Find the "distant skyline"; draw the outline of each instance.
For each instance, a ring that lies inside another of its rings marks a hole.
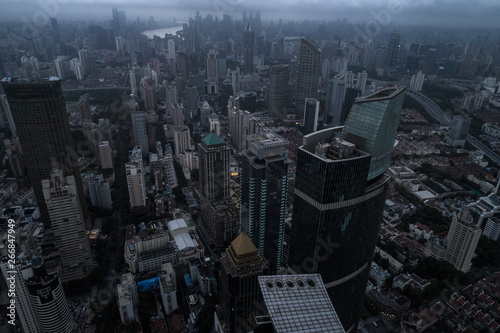
[[[337,0],[278,0],[274,1],[256,0],[251,2],[240,0],[216,0],[204,1],[198,0],[182,2],[170,0],[56,0],[49,1],[27,0],[6,0],[3,6],[0,20],[25,19],[31,20],[44,10],[44,4],[48,4],[45,10],[49,15],[61,20],[81,19],[99,21],[111,19],[111,8],[115,7],[126,12],[127,20],[134,20],[138,17],[148,19],[151,15],[158,21],[169,20],[174,17],[178,20],[185,21],[198,10],[203,17],[209,13],[214,16],[231,15],[235,19],[240,19],[243,8],[251,10],[261,9],[263,22],[294,19],[301,20],[319,20],[332,21],[345,18],[351,23],[361,24],[376,20],[378,13],[380,19],[393,24],[409,25],[456,26],[490,28],[499,28],[498,21],[500,14],[500,1],[494,0],[355,0],[348,2]],[[384,16],[392,8],[390,17]]]

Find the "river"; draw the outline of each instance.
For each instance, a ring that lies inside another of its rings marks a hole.
[[[142,34],[146,35],[149,39],[153,39],[155,35],[160,37],[161,38],[165,38],[165,34],[170,34],[175,35],[177,31],[182,30],[184,26],[180,25],[174,27],[164,28],[152,30],[150,30],[142,32]]]

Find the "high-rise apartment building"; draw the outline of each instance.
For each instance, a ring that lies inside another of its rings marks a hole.
[[[143,78],[140,83],[141,83],[141,95],[144,101],[144,106],[146,110],[152,110],[156,109],[157,104],[156,83],[150,78]]]
[[[108,209],[112,209],[112,201],[109,182],[104,179],[102,174],[99,174],[89,180],[88,185],[89,192],[92,206]]]
[[[412,76],[411,78],[410,85],[410,89],[412,89],[418,92],[420,92],[422,89],[425,77],[425,74],[420,71],[417,74]]]
[[[304,145],[299,148],[297,159],[296,186],[293,207],[293,216],[290,245],[289,270],[296,273],[317,273],[321,275],[333,304],[346,331],[355,331],[359,320],[374,251],[378,236],[389,179],[383,172],[387,169],[386,156],[390,160],[396,132],[392,127],[397,127],[404,96],[403,89],[389,88],[369,96],[350,112],[343,129],[338,127],[315,132],[304,137]]]
[[[467,273],[470,269],[472,264],[471,262],[481,235],[482,231],[476,224],[473,216],[470,211],[469,207],[465,206],[459,213],[454,216],[446,238],[446,242],[436,237],[429,242],[426,248],[426,255],[441,260],[445,260],[452,264],[457,270]]]
[[[42,180],[42,185],[45,202],[51,222],[51,228],[54,233],[61,260],[61,268],[59,271],[61,278],[64,282],[82,278],[88,275],[93,268],[93,263],[90,244],[87,234],[87,229],[80,204],[80,200],[74,175],[65,177],[62,170],[55,164],[49,179]]]
[[[307,98],[315,98],[317,94],[319,79],[321,55],[321,51],[318,45],[313,41],[307,38],[301,38],[300,55],[298,67],[297,89],[296,98],[296,106],[298,110],[303,110],[306,97]]]
[[[234,108],[230,111],[228,107],[229,117],[229,134],[233,145],[237,150],[241,150],[245,148],[245,141],[243,137],[246,135],[251,134],[249,129],[250,125],[250,112],[248,111],[234,109]]]
[[[240,215],[242,229],[246,231],[253,242],[269,263],[270,272],[275,273],[281,268],[283,257],[283,247],[285,228],[285,218],[287,217],[288,167],[291,161],[288,157],[288,152],[284,147],[288,142],[279,136],[271,132],[249,135],[243,137],[247,142],[248,149],[242,152],[241,188]]]
[[[111,148],[109,144],[109,141],[103,141],[99,143],[99,154],[101,166],[102,169],[112,169],[114,165],[113,166],[113,161]]]
[[[221,256],[221,269],[220,306],[216,314],[216,330],[232,333],[251,331],[256,325],[254,317],[259,314],[258,311],[259,289],[258,276],[266,274],[267,270],[267,264],[247,234],[243,232],[234,239],[226,250]]]
[[[190,149],[191,147],[191,140],[190,131],[188,127],[186,126],[178,126],[174,127],[174,135],[175,155],[177,159],[179,159],[181,154],[186,150]]]
[[[90,227],[90,220],[85,199],[79,166],[69,125],[68,117],[60,80],[59,78],[52,77],[48,79],[25,79],[5,78],[1,82],[7,97],[28,172],[37,200],[43,222],[49,227],[50,219],[45,202],[41,180],[50,178],[52,170],[52,164],[53,158],[62,169],[65,176],[73,176],[78,190],[80,205],[86,225]]]
[[[140,147],[136,146],[129,154],[129,162],[125,164],[127,182],[129,195],[129,199],[131,208],[138,207],[146,207],[146,196],[145,177],[145,172],[143,168],[142,152]]]
[[[320,103],[317,99],[311,98],[307,98],[305,101],[303,121],[303,128],[304,134],[308,134],[317,131],[318,122],[319,108]]]
[[[145,155],[149,154],[149,149],[147,132],[146,117],[146,112],[142,111],[135,111],[130,113],[131,117],[133,130],[134,138],[135,145],[140,147],[143,154]]]
[[[248,21],[243,34],[243,39],[244,60],[245,64],[244,68],[245,74],[253,74],[253,60],[254,52],[255,38],[255,34],[254,30],[250,21]]]
[[[270,67],[269,83],[267,95],[267,99],[268,111],[271,113],[277,113],[286,112],[286,108],[289,92],[289,82],[290,70],[289,65],[283,64],[278,64]]]

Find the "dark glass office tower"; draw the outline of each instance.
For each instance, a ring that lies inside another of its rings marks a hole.
[[[303,130],[304,134],[308,134],[316,131],[318,123],[319,107],[320,102],[318,100],[311,98],[305,99],[305,104],[303,122]]]
[[[396,68],[397,64],[400,46],[400,41],[401,35],[399,31],[394,31],[391,35],[387,49],[387,52],[385,60],[385,64],[389,69],[393,69]]]
[[[281,113],[286,113],[286,106],[289,93],[289,83],[290,69],[289,65],[283,64],[278,64],[270,67],[269,85],[268,89],[267,98],[268,111],[272,114]]]
[[[298,274],[319,273],[322,277],[333,304],[346,331],[351,332],[355,331],[359,320],[375,247],[377,241],[389,179],[384,173],[386,157],[390,160],[392,149],[388,149],[389,141],[393,145],[396,133],[392,129],[398,123],[405,90],[391,88],[366,97],[357,107],[352,109],[346,121],[345,128],[337,127],[315,132],[304,137],[304,145],[299,148],[297,158],[296,187],[294,197],[289,262],[289,270]],[[346,124],[359,124],[359,128],[354,127]],[[350,142],[340,138],[349,138],[354,140]],[[387,154],[378,154],[385,150]]]
[[[242,152],[241,188],[240,219],[242,229],[246,231],[253,242],[269,263],[270,273],[276,273],[282,265],[284,236],[285,232],[285,220],[287,216],[288,166],[292,162],[288,157],[288,152],[284,147],[288,142],[276,134],[270,132],[245,136],[248,148]]]
[[[296,102],[296,106],[298,110],[303,110],[306,97],[307,98],[315,98],[317,94],[320,68],[321,51],[318,45],[313,41],[303,37],[301,40],[299,64],[298,65],[298,72]]]
[[[90,228],[90,220],[85,199],[79,166],[69,125],[68,117],[60,80],[57,76],[47,79],[26,79],[4,78],[1,82],[8,100],[30,179],[36,196],[42,219],[45,225],[50,226],[50,220],[42,189],[42,180],[50,179],[52,168],[52,160],[54,159],[63,171],[65,176],[74,176],[76,183],[86,227]]]
[[[244,31],[244,57],[245,65],[244,69],[246,74],[252,74],[253,72],[253,62],[255,39],[254,34],[255,36],[254,30],[249,20]]]

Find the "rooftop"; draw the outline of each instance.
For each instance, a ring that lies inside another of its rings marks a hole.
[[[304,274],[296,275],[258,276],[261,291],[274,328],[277,333],[308,332],[345,332],[327,293],[326,289],[319,274]]]
[[[222,140],[222,138],[215,133],[211,132],[213,133],[210,133],[202,139],[207,146],[223,144],[225,144],[224,140]]]

